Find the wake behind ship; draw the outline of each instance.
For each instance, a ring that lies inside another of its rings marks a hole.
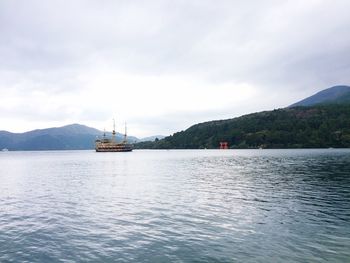
[[[101,139],[99,138],[95,140],[95,148],[96,152],[131,152],[133,149],[132,144],[127,143],[127,139],[126,124],[125,127],[125,131],[124,138],[122,142],[118,142],[116,141],[115,122],[113,126],[112,136],[111,138],[107,138],[105,131]]]

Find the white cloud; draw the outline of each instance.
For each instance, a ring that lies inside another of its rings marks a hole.
[[[19,131],[77,122],[93,126],[100,129],[106,126],[115,115],[120,122],[127,120],[130,126],[130,133],[136,135],[169,134],[198,122],[213,119],[227,118],[250,112],[286,106],[321,89],[337,84],[349,84],[350,66],[348,51],[350,47],[350,38],[347,33],[350,21],[347,11],[350,7],[349,1],[259,1],[253,2],[231,1],[111,1],[13,1],[0,2],[0,129]]]

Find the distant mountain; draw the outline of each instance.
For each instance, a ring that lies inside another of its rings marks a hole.
[[[339,104],[350,103],[350,86],[346,86],[344,85],[342,86],[335,86],[321,91],[309,97],[291,105],[288,107],[305,106],[311,106],[319,104]]]
[[[98,130],[84,125],[76,124],[70,124],[72,125],[68,125],[61,127],[48,128],[44,129],[39,129],[23,133],[20,134],[28,136],[33,137],[50,134],[51,135],[76,135],[76,134],[80,135],[84,134],[95,135],[100,135],[101,131]]]
[[[307,107],[295,107],[255,113],[246,115],[236,118],[224,120],[211,121],[194,125],[186,130],[174,134],[156,142],[141,142],[136,144],[134,148],[147,149],[198,149],[205,148],[217,149],[222,141],[228,142],[230,148],[305,148],[350,147],[350,104],[342,104],[336,105],[330,104]]]
[[[162,135],[154,135],[156,136],[145,137],[140,139],[139,142],[155,141],[156,139],[160,140],[166,137]]]
[[[0,131],[0,149],[6,148],[10,150],[64,150],[87,149],[93,149],[96,136],[101,136],[103,132],[93,128],[78,124],[74,124],[56,128],[40,129],[22,133],[13,133],[5,131]],[[128,136],[128,140],[133,143],[139,141],[139,139],[132,136]],[[124,134],[116,133],[116,140],[122,140]]]

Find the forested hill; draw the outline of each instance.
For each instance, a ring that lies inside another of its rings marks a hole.
[[[342,105],[323,105],[308,107],[301,107],[287,108],[250,114],[236,118],[225,120],[213,121],[197,124],[184,131],[178,132],[161,140],[153,142],[145,142],[136,144],[135,148],[162,149],[183,149],[218,148],[221,141],[227,141],[230,148],[313,148],[336,147],[350,147],[350,104]]]

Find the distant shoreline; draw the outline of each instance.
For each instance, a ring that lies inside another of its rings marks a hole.
[[[194,149],[196,148],[190,149],[181,149],[177,148],[171,149],[134,149],[134,151],[220,151],[224,152],[225,151],[246,150],[254,150],[258,151],[265,150],[265,151],[272,150],[350,150],[350,148],[336,148],[333,147],[329,148],[262,148],[264,149],[258,148],[241,148],[219,149]],[[0,151],[0,153],[4,153],[2,154],[13,152],[58,152],[79,151],[90,151],[95,152],[95,149],[43,149],[39,150],[16,150]],[[123,154],[121,153],[114,153],[117,154]]]

